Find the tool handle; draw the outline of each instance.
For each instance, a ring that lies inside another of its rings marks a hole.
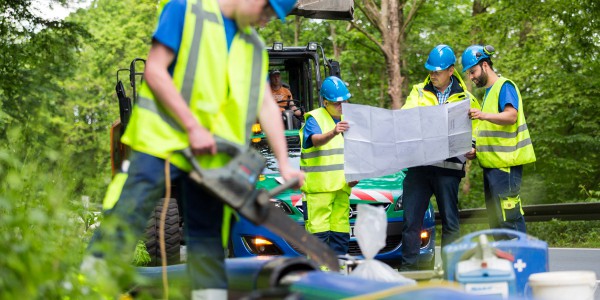
[[[218,136],[214,136],[214,137],[216,143],[217,153],[224,153],[228,154],[231,158],[235,157],[239,154],[243,152],[244,150],[243,146],[237,144],[227,140]]]
[[[293,187],[297,186],[299,182],[299,178],[293,178],[291,179],[286,181],[282,184],[278,186],[273,189],[269,190],[269,197],[273,197],[281,193],[287,189],[293,188]]]
[[[202,178],[204,175],[204,173],[198,162],[195,158],[194,154],[192,152],[191,148],[188,147],[180,151],[186,158],[188,162],[192,165],[193,171],[196,171]]]
[[[214,136],[215,141],[218,154],[219,153],[224,153],[228,155],[233,158],[240,154],[244,150],[242,146],[235,143],[229,141],[218,136]],[[190,147],[181,150],[181,151],[189,162],[192,164],[193,169],[201,175],[203,175],[203,171],[195,158]]]

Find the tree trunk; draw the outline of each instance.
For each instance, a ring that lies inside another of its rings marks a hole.
[[[336,26],[332,23],[330,23],[330,35],[332,39],[333,53],[334,60],[339,61],[341,52],[341,50],[337,41]]]
[[[299,40],[299,34],[301,29],[301,25],[302,19],[300,16],[295,16],[294,22],[295,26],[294,37],[294,46],[298,46]]]
[[[384,71],[380,73],[380,86],[379,93],[380,91],[379,98],[379,107],[385,107],[386,102],[387,98],[384,92],[385,88],[385,80],[387,73]]]
[[[355,2],[359,10],[363,13],[374,28],[378,30],[381,35],[381,40],[376,39],[366,28],[356,23],[352,23],[352,27],[358,30],[379,47],[385,59],[388,85],[387,93],[390,97],[392,109],[398,109],[402,107],[404,103],[404,99],[402,93],[402,88],[407,86],[401,71],[407,62],[403,60],[404,38],[407,31],[419,8],[425,0],[412,0],[410,10],[406,17],[404,17],[404,9],[405,5],[408,0],[381,0],[379,6],[375,0],[362,0]]]

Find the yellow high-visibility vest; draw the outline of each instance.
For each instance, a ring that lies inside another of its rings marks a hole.
[[[521,96],[518,88],[513,82],[503,77],[499,77],[490,90],[484,100],[482,112],[487,113],[498,113],[499,97],[502,85],[506,82],[510,82],[515,87],[518,97],[518,110],[517,123],[510,125],[498,125],[488,121],[481,121],[476,132],[476,145],[478,161],[482,167],[489,168],[501,168],[521,165],[537,161],[535,155],[524,115],[524,110]]]
[[[406,100],[405,105],[400,109],[407,109],[422,106],[435,106],[440,104],[436,94],[428,90],[425,90],[425,86],[430,83],[430,75],[424,81],[424,82],[414,85],[412,90]],[[459,73],[454,69],[454,80],[457,80],[459,85],[463,91],[450,95],[445,103],[459,102],[457,101],[468,100],[470,104],[470,108],[482,109],[476,98],[467,90],[466,86]],[[449,161],[444,161],[433,165],[434,166],[449,169],[462,171],[464,168],[464,163]],[[479,120],[471,120],[472,126],[473,129],[477,128]],[[472,130],[472,139],[475,140],[475,130]]]
[[[263,42],[254,29],[250,27],[239,29],[228,52],[223,20],[220,9],[216,0],[188,0],[187,2],[181,43],[173,73],[173,82],[199,123],[215,135],[241,145],[248,145],[252,126],[261,107],[265,89],[268,59]],[[188,135],[181,125],[154,95],[145,81],[139,91],[138,102],[134,108],[129,125],[121,141],[135,150],[165,159],[172,153],[189,146]],[[201,165],[207,168],[222,167],[229,159],[224,153],[214,156],[206,155],[199,158]],[[189,170],[190,166],[180,154],[171,157],[171,163],[184,170]]]
[[[300,169],[305,172],[305,182],[301,189],[304,193],[310,193],[331,192],[343,189],[349,194],[351,190],[346,181],[344,173],[344,140],[341,134],[338,134],[326,144],[319,147],[314,146],[307,149],[301,148]],[[336,125],[331,116],[325,108],[319,108],[305,114],[305,121],[312,115],[317,122],[323,134],[334,129]],[[303,144],[304,140],[303,135],[304,128],[300,128],[300,139]]]

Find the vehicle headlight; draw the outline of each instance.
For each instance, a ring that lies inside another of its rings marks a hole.
[[[244,236],[243,241],[245,245],[253,254],[258,255],[263,255],[267,256],[272,255],[282,255],[283,251],[276,245],[268,239],[258,236]]]
[[[401,194],[396,201],[394,205],[394,211],[398,211],[403,210],[403,198]]]
[[[423,248],[427,247],[429,245],[430,239],[430,235],[429,231],[426,230],[422,230],[420,235],[421,243],[420,247]]]
[[[279,200],[275,199],[271,199],[271,203],[288,215],[292,215],[293,213],[292,209],[290,207],[286,202]]]

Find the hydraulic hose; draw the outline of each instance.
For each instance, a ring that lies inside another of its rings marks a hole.
[[[169,206],[171,195],[171,189],[170,166],[170,153],[165,162],[165,168],[164,172],[165,176],[165,195],[162,208],[160,217],[159,230],[159,243],[161,259],[162,271],[163,295],[163,299],[168,300],[168,293],[169,295],[168,286],[167,263],[165,240],[165,227],[166,217]]]

